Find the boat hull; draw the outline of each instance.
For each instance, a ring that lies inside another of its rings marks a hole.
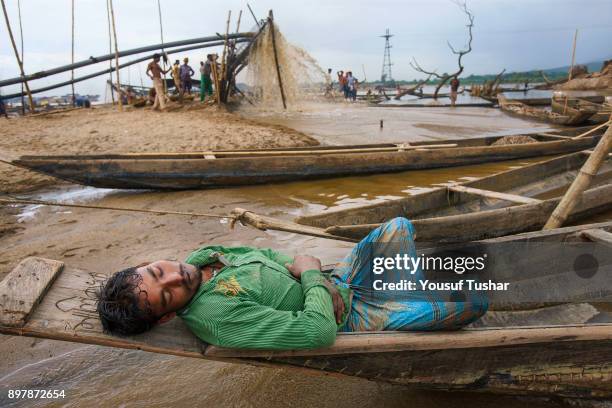
[[[211,159],[193,154],[177,155],[145,155],[55,156],[24,156],[12,162],[16,165],[48,175],[83,185],[105,188],[144,189],[196,189],[269,183],[416,170],[467,165],[567,153],[590,148],[595,145],[599,136],[573,140],[567,139],[517,145],[489,146],[497,137],[460,141],[465,145],[451,148],[429,148],[425,144],[419,149],[354,153],[273,155],[265,156],[228,157]],[[224,156],[221,151],[218,157]]]

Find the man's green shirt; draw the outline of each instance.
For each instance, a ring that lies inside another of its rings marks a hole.
[[[229,264],[220,270],[215,277],[202,284],[187,306],[178,313],[193,333],[207,343],[226,347],[260,349],[299,349],[325,347],[334,343],[337,329],[345,322],[350,305],[350,290],[337,286],[345,304],[345,312],[341,325],[336,325],[331,296],[325,286],[325,278],[319,270],[309,270],[302,273],[300,281],[294,278],[284,265],[292,262],[293,258],[269,249],[260,249],[245,247],[208,246],[193,252],[185,261],[191,265],[202,266],[218,261],[220,256]]]

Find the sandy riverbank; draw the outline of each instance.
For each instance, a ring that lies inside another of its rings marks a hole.
[[[210,149],[228,149],[306,146],[319,144],[313,137],[284,126],[261,123],[236,114],[220,111],[213,107],[200,107],[196,105],[190,110],[169,112],[162,114],[152,111],[148,108],[127,110],[121,114],[111,107],[103,107],[42,116],[1,120],[0,158],[31,154],[68,154],[91,153],[162,152],[200,151]],[[56,180],[0,163],[0,192],[19,192],[30,191],[58,183]]]

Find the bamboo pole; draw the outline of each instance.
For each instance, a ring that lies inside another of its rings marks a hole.
[[[114,12],[113,4],[113,0],[108,0],[110,8],[110,12],[113,32],[115,53],[115,64],[118,68],[119,64],[119,60],[117,39],[115,19]],[[118,105],[119,111],[123,111],[123,106],[122,99],[120,81],[120,76],[119,69],[117,69],[116,73],[118,97]]]
[[[217,42],[212,42],[188,46],[175,49],[167,50],[166,53],[170,54],[188,51],[196,49],[200,49],[214,47],[223,45],[223,41],[215,41]],[[110,72],[116,71],[117,68],[111,66],[111,68],[85,75],[84,76],[75,78],[74,83],[79,82],[99,76],[107,74]],[[31,90],[32,94],[43,92],[61,87],[70,85],[72,81],[68,80],[60,83],[57,83],[52,85]],[[119,69],[122,69],[131,65],[151,59],[152,55],[147,55],[147,56],[123,63],[119,65]],[[4,98],[20,97],[22,94],[18,92],[13,94],[5,95]],[[249,41],[250,40],[244,39],[236,40],[241,43]],[[108,82],[113,83],[113,80]],[[110,88],[114,90],[114,87]]]
[[[220,77],[221,77],[219,81],[221,86],[220,88],[221,100],[225,102],[227,101],[227,97],[226,92],[228,87],[227,85],[226,66],[227,68],[226,60],[228,44],[228,39],[230,26],[231,14],[231,9],[228,12],[228,18],[226,24],[226,32],[224,40],[224,44],[221,61],[221,70]]]
[[[226,60],[225,62],[227,52],[228,40],[230,24],[231,16],[231,10],[228,11],[228,16],[226,24],[226,32],[224,40],[224,44],[221,61],[221,80],[225,81],[226,77]]]
[[[164,93],[167,94],[168,92],[167,88],[166,73],[166,67],[167,55],[164,48],[164,40],[163,31],[162,16],[161,5],[160,0],[157,1],[158,7],[158,11],[160,30],[160,35],[162,50],[162,61],[164,73],[163,74],[163,85]],[[176,90],[180,92],[182,90]]]
[[[272,42],[273,51],[276,68],[279,86],[281,96],[284,110],[287,109],[285,94],[283,86],[281,73],[279,64],[277,48],[276,47],[275,31],[274,26],[273,12],[274,11],[270,10],[268,19]]]
[[[287,222],[269,217],[259,215],[247,210],[240,208],[235,208],[231,213],[233,220],[231,223],[231,228],[233,228],[236,221],[249,225],[257,229],[264,231],[269,229],[279,231],[296,233],[304,235],[350,242],[358,242],[358,240],[331,234],[320,228],[302,225],[291,222]]]
[[[255,22],[258,27],[258,28],[262,28],[261,27],[260,23],[256,17],[250,5],[247,3],[248,10],[249,10]]]
[[[19,22],[21,50],[20,51],[22,59],[22,63],[24,63],[24,41],[22,21],[21,12],[21,0],[18,0],[18,14]],[[25,115],[25,100],[24,85],[25,84],[21,83],[21,105],[22,115]]]
[[[112,33],[110,15],[110,9],[108,1],[106,3],[108,30],[109,51],[110,55],[112,52]],[[112,72],[113,72],[112,59],[109,59],[109,75],[111,96],[112,104],[115,104],[114,88],[112,85],[113,81],[113,77]]]
[[[585,163],[580,170],[577,176],[555,209],[546,223],[543,229],[553,229],[562,226],[575,207],[582,194],[588,187],[591,181],[607,157],[612,145],[612,127],[609,127]]]
[[[572,137],[572,139],[579,139],[591,134],[604,127],[609,126],[611,125],[611,121],[608,121],[586,132],[576,136]]]
[[[568,82],[571,81],[572,77],[575,60],[575,56],[576,46],[577,41],[578,29],[576,29],[575,32],[573,43],[572,57],[571,62],[570,71],[568,77]],[[564,109],[563,114],[565,115],[567,110],[568,104],[568,100],[569,96],[567,95],[566,94]]]
[[[75,4],[74,0],[72,0],[71,5],[72,26],[71,35],[72,40],[71,43],[72,44],[71,51],[71,64],[74,64],[74,60],[75,38]],[[76,105],[75,95],[74,76],[74,67],[71,71],[71,77],[72,85],[71,83],[72,95],[72,106],[75,107]]]
[[[25,74],[22,61],[19,54],[14,38],[10,25],[9,19],[4,0],[0,0],[2,6],[8,33],[10,38],[11,42],[16,58],[20,71],[22,77],[25,77]],[[34,104],[28,83],[26,80],[24,83],[28,97],[28,100],[31,112],[34,112]]]
[[[219,74],[217,70],[217,63],[215,59],[211,65],[211,71],[213,75],[213,80],[215,84],[215,90],[217,103],[220,107],[221,103],[221,98],[220,87]]]
[[[25,80],[29,81],[39,79],[69,71],[73,68],[77,69],[83,67],[108,61],[115,58],[115,54],[111,52],[110,54],[98,56],[93,56],[81,61],[76,62],[74,65],[70,64],[31,74],[22,77],[20,76],[8,79],[0,80],[0,87],[3,87],[24,82]],[[210,43],[220,41],[219,35],[213,35],[215,36],[201,37],[164,43],[165,49],[196,44]],[[151,51],[155,51],[161,48],[162,44],[156,44],[120,51],[119,56],[120,58]],[[245,39],[252,40],[258,33],[246,32],[245,33],[229,34],[230,39]]]

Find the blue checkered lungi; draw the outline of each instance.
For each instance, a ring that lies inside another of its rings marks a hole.
[[[387,222],[369,233],[333,271],[331,277],[334,283],[340,286],[350,287],[352,291],[351,307],[346,324],[340,330],[347,332],[393,330],[404,331],[451,330],[458,329],[478,319],[487,311],[488,302],[484,294],[472,293],[462,301],[454,302],[440,299],[437,294],[422,292],[418,295],[403,293],[373,290],[372,281],[377,278],[372,274],[372,258],[377,257],[393,257],[397,254],[407,254],[412,257],[416,257],[416,250],[414,242],[414,227],[408,219],[398,217]],[[390,270],[385,273],[385,281],[399,282],[401,278],[417,281],[424,277],[420,269],[413,274],[408,273],[404,270]]]

